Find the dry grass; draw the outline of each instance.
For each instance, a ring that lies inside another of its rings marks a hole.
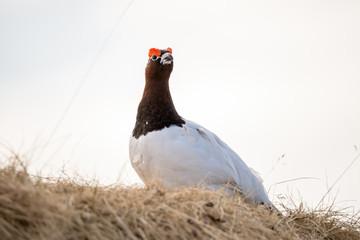
[[[118,186],[100,187],[83,181],[66,179],[44,179],[30,176],[21,164],[11,164],[0,168],[0,239],[360,239],[359,226],[359,217],[345,215],[330,209],[324,209],[320,211],[311,211],[300,206],[289,208],[282,205],[284,216],[279,216],[275,213],[271,213],[262,207],[251,206],[236,198],[226,197],[219,192],[214,192],[196,188],[181,188],[169,191],[165,191],[155,188],[128,187]]]

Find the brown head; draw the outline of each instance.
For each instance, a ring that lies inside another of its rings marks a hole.
[[[159,50],[161,49],[151,48],[148,55],[149,56],[148,63],[145,70],[145,75],[146,81],[155,81],[168,80],[173,69],[173,64],[172,49],[170,48]]]

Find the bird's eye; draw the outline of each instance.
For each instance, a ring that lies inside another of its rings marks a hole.
[[[152,55],[151,59],[154,60],[158,59],[157,58],[157,56],[156,55]]]

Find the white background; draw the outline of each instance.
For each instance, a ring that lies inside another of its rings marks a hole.
[[[170,85],[174,102],[180,115],[202,125],[217,134],[241,156],[247,164],[261,173],[266,188],[270,190],[270,198],[276,201],[277,196],[292,195],[296,201],[301,200],[314,207],[358,153],[355,146],[360,147],[360,1],[259,1],[155,1],[135,0],[117,26],[117,20],[129,3],[128,1],[62,0],[44,1],[0,0],[0,139],[2,143],[27,156],[30,161],[30,170],[35,173],[58,175],[63,167],[70,174],[75,171],[89,179],[96,177],[101,183],[108,184],[116,182],[131,184],[140,182],[129,163],[128,142],[135,120],[137,106],[141,98],[144,82],[144,72],[149,47],[172,48],[175,63]],[[360,210],[360,160],[357,160],[334,187],[327,200],[336,202],[339,207],[353,206]],[[78,94],[74,94],[84,75],[90,70]],[[74,95],[74,99],[67,113],[66,107]],[[65,112],[65,116],[57,129],[57,124]],[[1,153],[8,154],[2,146]],[[307,177],[311,179],[289,180]],[[113,28],[113,34],[106,40]]]

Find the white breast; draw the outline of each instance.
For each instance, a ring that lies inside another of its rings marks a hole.
[[[170,188],[180,186],[189,186],[203,183],[210,188],[218,189],[223,187],[230,186],[234,187],[244,195],[249,203],[270,203],[260,179],[255,172],[246,165],[238,155],[219,138],[211,132],[197,124],[186,120],[182,127],[172,126],[163,129],[159,131],[154,131],[138,138],[131,137],[129,146],[130,158],[132,165],[142,180],[146,183],[150,181],[157,180],[165,187]]]

